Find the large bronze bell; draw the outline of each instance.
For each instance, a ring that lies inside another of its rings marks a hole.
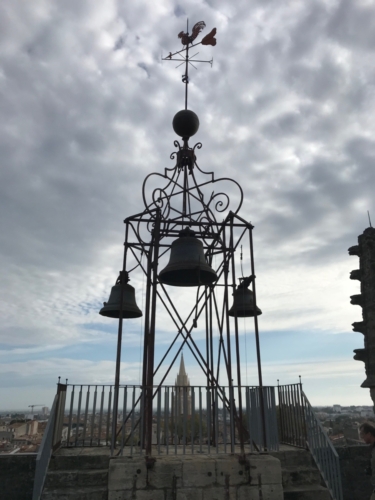
[[[120,309],[121,289],[123,285],[123,303],[122,316],[124,319],[137,318],[142,316],[142,312],[137,306],[135,298],[135,289],[126,282],[122,285],[121,281],[122,277],[121,278],[122,272],[112,288],[108,301],[103,303],[103,306],[99,313],[103,316],[114,318],[120,318]],[[125,272],[124,280],[128,281],[127,273]]]
[[[170,260],[167,266],[159,273],[159,281],[164,284],[174,286],[185,287],[205,285],[209,285],[218,279],[215,272],[206,261],[203,248],[203,243],[194,236],[194,231],[187,227],[179,232],[179,238],[172,242],[171,249]]]
[[[252,277],[248,278],[245,278],[241,284],[237,287],[233,294],[233,304],[228,312],[229,316],[246,317],[253,317],[262,314],[262,311],[258,307],[254,305],[254,293],[247,288],[252,280]]]

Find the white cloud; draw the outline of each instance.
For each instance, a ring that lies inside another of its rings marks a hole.
[[[240,215],[253,223],[259,303],[264,313],[260,320],[262,332],[300,330],[302,337],[312,330],[340,334],[350,331],[352,322],[360,319],[360,310],[349,305],[349,295],[359,292],[357,284],[348,280],[349,271],[358,267],[358,261],[345,252],[367,225],[366,211],[374,212],[374,91],[375,73],[371,59],[373,40],[372,2],[327,1],[289,2],[236,2],[235,6],[219,1],[188,1],[182,6],[170,0],[157,3],[143,0],[133,5],[107,0],[98,5],[88,0],[54,5],[43,0],[28,3],[8,0],[0,5],[1,58],[0,79],[2,121],[0,125],[0,194],[2,218],[0,236],[1,295],[0,356],[14,360],[36,371],[38,365],[51,377],[54,364],[44,365],[49,356],[66,358],[66,370],[77,379],[86,375],[68,363],[85,366],[91,377],[95,371],[85,365],[87,344],[96,345],[99,358],[102,346],[115,343],[116,325],[97,315],[122,265],[123,218],[142,210],[141,187],[145,175],[171,167],[174,134],[170,125],[174,114],[183,107],[182,69],[160,59],[160,55],[180,47],[177,33],[185,28],[185,17],[192,22],[204,19],[209,30],[216,25],[218,46],[199,49],[201,58],[215,57],[213,68],[203,65],[191,70],[190,105],[199,115],[201,126],[196,138],[204,143],[197,160],[204,171],[214,171],[216,178],[229,175],[240,182],[246,198]],[[140,321],[129,322],[123,345],[135,347],[139,341]],[[158,337],[162,345],[176,329],[160,311]],[[135,271],[132,276],[139,306],[143,302],[144,281]],[[176,304],[193,303],[194,298],[180,292]],[[348,365],[363,373],[363,365],[353,362],[348,351]],[[69,361],[68,348],[76,349],[77,361]],[[102,368],[110,379],[113,362]],[[225,188],[234,200],[237,196],[231,188]],[[355,399],[355,389],[347,392]],[[358,336],[358,348],[364,340]]]

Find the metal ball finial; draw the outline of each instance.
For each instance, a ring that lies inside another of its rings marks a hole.
[[[185,109],[180,111],[174,116],[173,121],[173,128],[177,135],[183,138],[188,138],[194,135],[198,131],[199,127],[199,120],[197,115],[193,111]]]

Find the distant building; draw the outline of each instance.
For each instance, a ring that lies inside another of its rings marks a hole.
[[[15,423],[9,426],[9,430],[13,433],[14,437],[17,438],[20,436],[26,436],[24,435],[32,436],[38,433],[38,423],[35,419],[31,421],[20,423]]]
[[[334,406],[333,404],[333,412],[336,413],[341,413],[342,411],[341,405],[339,405],[335,404]]]
[[[21,436],[16,438],[12,440],[13,445],[17,446],[21,446],[32,445],[32,443],[30,439],[26,436]]]
[[[43,434],[45,430],[48,423],[47,419],[42,421],[38,421],[38,434]]]
[[[4,443],[5,442],[9,442],[11,441],[13,436],[12,432],[8,431],[0,431],[0,444]]]
[[[83,424],[79,423],[78,427],[76,423],[73,423],[70,429],[69,440],[69,442],[73,442],[77,439],[81,439],[85,428]],[[64,424],[64,426],[62,430],[62,442],[66,443],[68,439],[68,434],[69,428],[68,424]],[[86,429],[87,431],[87,426]]]
[[[172,415],[177,417],[182,415],[191,416],[191,393],[190,382],[185,369],[183,354],[181,356],[179,372],[176,378],[174,390],[172,394]]]
[[[43,416],[47,416],[49,413],[49,407],[45,407],[47,406],[43,407],[42,408],[42,412]]]
[[[360,413],[360,416],[366,418],[373,417],[374,415],[374,413],[372,409],[370,408],[368,409],[362,409]]]

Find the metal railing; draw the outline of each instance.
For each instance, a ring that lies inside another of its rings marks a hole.
[[[259,451],[278,451],[279,447],[279,437],[277,421],[277,411],[275,393],[274,387],[263,387],[263,398],[266,433],[266,446],[263,446],[262,419],[260,391],[260,387],[246,387],[246,403],[248,419],[248,428],[250,432],[251,440],[258,444]]]
[[[279,414],[279,422],[280,442],[286,444],[297,447],[306,448],[307,435],[305,409],[304,408],[304,401],[302,395],[302,384],[294,384],[278,386]]]
[[[307,433],[307,445],[333,499],[334,500],[343,500],[340,466],[338,454],[330,440],[320,421],[316,416],[305,394],[301,390],[302,399],[305,410]]]
[[[279,407],[278,411],[280,435],[280,442],[294,446],[309,449],[333,500],[343,500],[339,456],[321,423],[315,414],[312,407],[302,389],[302,383],[282,386],[278,386]]]
[[[240,394],[238,387],[232,387],[232,395],[228,387],[182,386],[162,386],[154,388],[152,423],[152,440],[153,454],[238,453],[242,441],[243,451],[266,450],[278,451],[276,403],[274,387],[263,387],[263,398],[265,410],[266,443],[263,442],[263,433],[259,387],[243,387]],[[61,436],[62,446],[107,446],[111,444],[114,385],[68,385],[67,406]],[[144,450],[143,436],[145,423],[142,386],[133,386],[120,386],[119,392],[118,415],[116,425],[116,455],[127,455],[142,454]],[[229,400],[236,402],[241,399],[244,405],[240,410],[236,404],[228,405]]]
[[[66,389],[66,385],[58,384],[58,390],[53,403],[48,421],[37,456],[34,480],[32,500],[40,500],[47,472],[52,451],[60,446],[61,442],[61,434],[64,416]]]
[[[152,454],[228,453],[262,451],[278,451],[280,435],[280,443],[309,449],[333,499],[343,500],[339,460],[338,455],[323,427],[314,412],[300,384],[277,386],[278,404],[277,408],[274,387],[262,387],[248,386],[240,388],[193,386],[159,386],[153,388],[152,429]],[[144,454],[144,391],[141,386],[120,386],[119,391],[119,400],[116,426],[112,427],[114,385],[66,385],[58,384],[58,389],[37,459],[33,496],[33,500],[39,500],[43,487],[52,451],[59,447],[110,446],[112,428],[116,428],[115,455]],[[243,408],[237,408],[235,401],[243,401]]]

